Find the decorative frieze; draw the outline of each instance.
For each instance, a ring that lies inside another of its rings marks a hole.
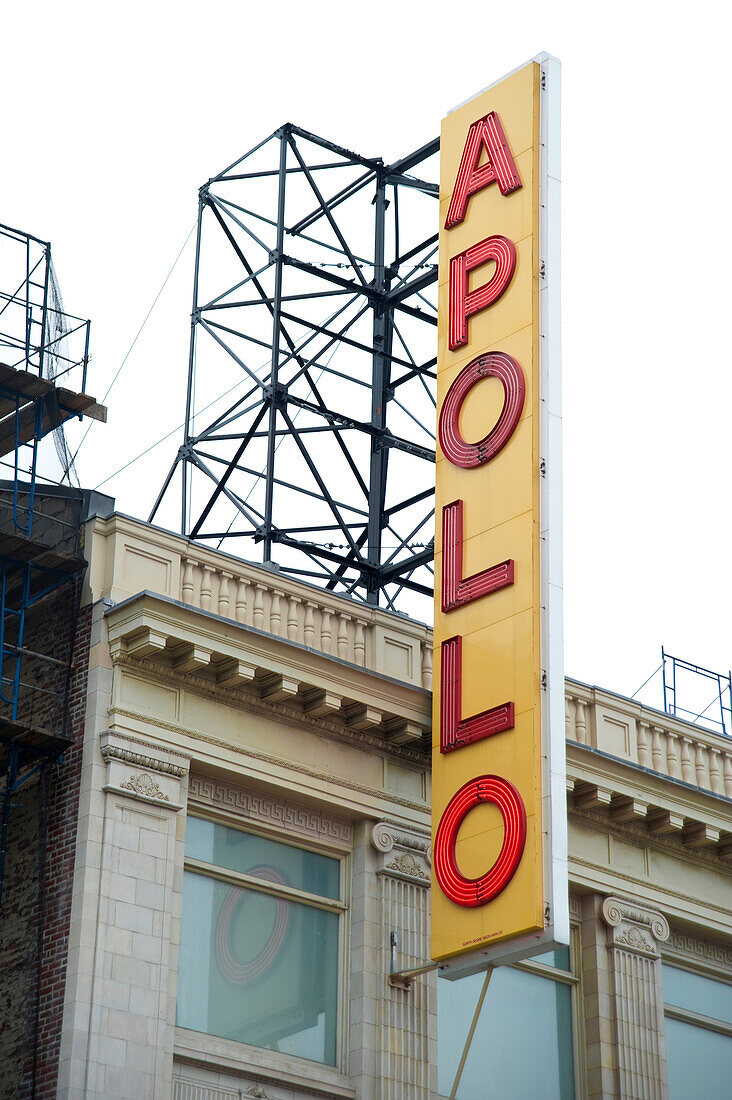
[[[693,962],[695,966],[708,967],[717,974],[725,971],[728,977],[732,978],[732,948],[728,945],[712,941],[706,938],[699,937],[687,932],[672,930],[663,950],[663,957],[670,961],[687,962]]]
[[[313,807],[275,798],[260,791],[234,785],[202,775],[191,775],[189,783],[189,804],[231,811],[241,816],[245,820],[253,821],[295,834],[300,837],[328,843],[343,850],[350,850],[352,843],[352,826],[350,822],[342,818],[327,814]]]

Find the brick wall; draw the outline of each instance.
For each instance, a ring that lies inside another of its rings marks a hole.
[[[38,913],[39,909],[38,830],[40,785],[37,777],[23,785],[12,798],[4,886],[3,908],[0,926],[0,1096],[5,1100],[32,1095],[27,1076],[28,1051],[32,1048],[38,971]]]
[[[11,803],[3,910],[0,920],[0,1100],[51,1100],[55,1096],[63,1006],[76,837],[89,648],[91,608],[84,608],[77,616],[79,584],[68,584],[40,603],[28,623],[24,644],[29,648],[63,658],[75,625],[74,667],[70,684],[68,721],[64,723],[63,708],[50,696],[37,695],[32,704],[34,722],[59,733],[65,728],[71,740],[61,762],[54,761],[16,790]],[[22,677],[55,687],[66,680],[52,669],[25,659]]]

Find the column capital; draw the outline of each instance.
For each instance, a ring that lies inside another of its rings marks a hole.
[[[371,832],[371,844],[379,854],[377,873],[382,873],[416,882],[423,886],[430,886],[430,874],[431,850],[429,838],[417,832],[392,823],[382,821],[374,825]]]
[[[660,957],[660,944],[668,939],[670,931],[666,918],[658,912],[624,899],[610,896],[604,899],[602,906],[602,917],[608,927],[608,948],[619,948],[655,959]]]
[[[100,737],[100,752],[107,766],[106,783],[102,789],[179,812],[183,807],[181,784],[186,780],[191,760],[186,754],[118,732],[106,731]]]

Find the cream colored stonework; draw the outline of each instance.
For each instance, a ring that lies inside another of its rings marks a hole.
[[[59,1087],[60,1098],[212,1100],[247,1096],[283,1100],[317,1096],[361,1100],[432,1100],[436,1095],[436,975],[421,974],[404,990],[388,985],[389,970],[417,967],[429,960],[429,760],[432,660],[431,633],[424,625],[329,594],[119,515],[87,524],[88,577],[85,598],[94,611]],[[567,681],[569,857],[572,911],[580,942],[577,1097],[656,1097],[666,1096],[660,957],[706,969],[732,967],[732,757],[728,740],[595,688]],[[190,810],[335,854],[347,862],[338,1065],[328,1067],[175,1027],[176,984],[186,816]],[[638,1031],[632,1009],[639,998],[653,1009],[649,1021]]]

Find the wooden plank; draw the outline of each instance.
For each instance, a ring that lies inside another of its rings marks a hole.
[[[9,559],[22,565],[31,561],[39,567],[69,574],[77,572],[84,568],[86,564],[84,559],[61,553],[41,542],[13,532],[4,532],[0,529],[0,557]]]
[[[4,776],[8,769],[8,752],[10,744],[16,744],[20,749],[20,763],[21,767],[38,759],[38,750],[51,755],[65,751],[73,742],[73,736],[68,736],[39,727],[33,727],[26,724],[3,718],[0,721],[0,776]]]
[[[56,388],[51,380],[43,379],[32,373],[15,369],[0,363],[0,387],[21,395],[21,407],[18,414],[19,424],[19,442],[23,443],[32,440],[35,429],[35,401],[39,398],[48,398],[55,394],[60,423],[64,423],[75,415],[85,415],[106,423],[107,410],[90,395],[75,392],[62,387]],[[16,403],[6,396],[0,396],[0,455],[8,454],[15,446],[15,427]],[[49,410],[44,410],[43,429],[44,435],[55,426]]]
[[[76,393],[59,387],[58,394],[59,406],[71,409],[76,413],[81,413],[106,423],[107,413],[106,407],[96,402],[95,398],[83,393]]]
[[[0,363],[0,386],[13,392],[32,398],[45,395],[53,390],[54,386],[52,382],[33,373],[16,369]]]
[[[85,398],[76,402],[80,407],[76,409],[67,407],[58,409],[58,417],[52,418],[48,412],[44,414],[42,422],[42,434],[45,435],[54,428],[80,414],[89,415],[102,422],[106,422],[106,408],[100,405],[86,395],[76,395],[77,399]],[[20,410],[17,417],[18,423],[18,443],[24,443],[31,441],[35,433],[36,417],[35,401]],[[0,421],[0,456],[8,454],[16,448],[16,415],[14,413]]]

